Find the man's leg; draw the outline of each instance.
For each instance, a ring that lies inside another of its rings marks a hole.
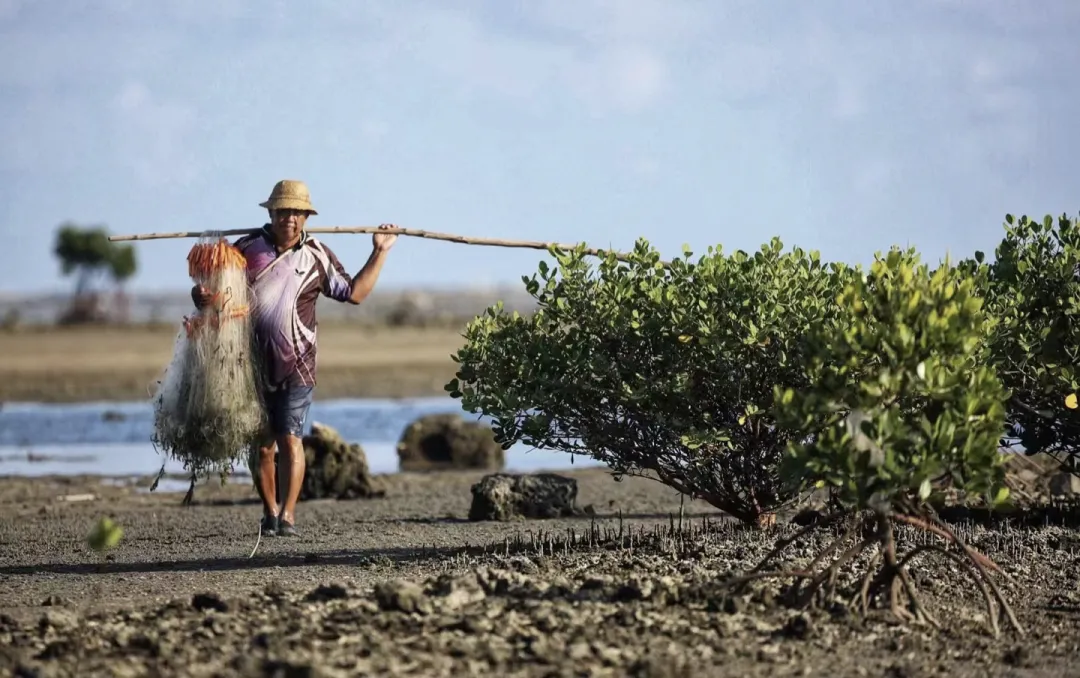
[[[279,514],[279,508],[277,498],[277,492],[275,454],[278,448],[276,441],[272,441],[265,445],[260,445],[258,449],[256,487],[263,505],[263,516],[276,518]]]
[[[306,470],[306,461],[302,441],[304,428],[312,400],[313,387],[291,387],[284,392],[287,402],[283,402],[281,424],[277,437],[281,475],[282,494],[284,500],[280,515],[280,533],[285,534],[294,534],[295,516],[296,505],[299,499]]]
[[[256,488],[263,506],[263,515],[262,524],[264,533],[276,534],[278,530],[279,510],[277,487],[275,456],[278,449],[275,432],[280,427],[281,415],[281,393],[267,393],[266,400],[269,418],[269,431],[264,441],[254,447],[249,464],[250,469],[255,481]]]

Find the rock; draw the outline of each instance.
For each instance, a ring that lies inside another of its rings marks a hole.
[[[65,631],[77,627],[79,623],[77,616],[71,611],[60,609],[50,609],[43,614],[39,620],[39,629],[43,630],[50,628],[60,631]]]
[[[383,486],[371,475],[363,448],[358,444],[346,442],[335,429],[313,421],[311,433],[303,439],[307,467],[301,492],[301,500],[330,498],[339,499],[376,498],[386,495]]]
[[[814,628],[811,619],[804,614],[797,614],[787,620],[783,627],[777,633],[777,635],[793,639],[804,640],[812,637],[814,633]]]
[[[192,599],[192,607],[198,611],[213,610],[219,612],[226,612],[230,609],[228,603],[214,593],[200,593],[194,595]]]
[[[1052,495],[1060,497],[1070,497],[1080,494],[1080,478],[1070,472],[1060,472],[1053,476],[1050,482],[1050,491]]]
[[[576,506],[577,484],[575,480],[549,473],[526,474],[520,475],[499,473],[487,475],[471,487],[473,496],[468,518],[472,521],[482,521],[486,520],[505,521],[520,519],[546,519],[582,515],[584,510]]]
[[[456,576],[445,574],[439,577],[430,587],[428,594],[436,599],[440,611],[445,612],[455,611],[470,604],[484,600],[486,595],[475,573]]]
[[[380,583],[376,585],[374,592],[375,598],[380,608],[385,611],[398,611],[406,613],[415,613],[426,614],[431,612],[432,608],[431,602],[426,596],[422,586],[412,581],[399,579]]]
[[[339,600],[348,598],[348,592],[346,588],[339,584],[331,584],[327,585],[321,585],[308,593],[305,600],[313,602],[325,602],[333,600]]]
[[[400,469],[404,471],[429,471],[459,469],[484,470],[501,470],[505,464],[505,451],[495,442],[494,433],[489,425],[467,421],[458,415],[449,413],[423,416],[411,423],[405,430],[397,445]]]
[[[287,594],[285,587],[279,581],[272,581],[267,583],[263,590],[263,595],[274,600],[281,600],[285,598]]]

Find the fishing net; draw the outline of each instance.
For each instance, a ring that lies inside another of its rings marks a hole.
[[[224,479],[238,460],[246,459],[251,448],[265,430],[266,414],[260,387],[262,373],[249,315],[249,304],[254,302],[247,281],[244,256],[223,238],[208,233],[193,247],[188,256],[189,274],[195,283],[210,291],[213,299],[206,307],[185,318],[176,337],[173,355],[154,397],[155,420],[153,441],[156,448],[171,458],[182,462],[193,478],[217,472]]]

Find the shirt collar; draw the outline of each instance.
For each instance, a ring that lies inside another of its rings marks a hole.
[[[308,241],[308,234],[305,228],[302,232],[300,238],[296,244],[290,249],[295,252],[301,249],[304,244]],[[269,241],[271,245],[274,245],[273,238],[271,231],[271,223],[265,223],[262,227],[261,232],[263,236]]]

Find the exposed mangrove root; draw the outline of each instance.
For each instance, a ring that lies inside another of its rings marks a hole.
[[[957,544],[961,548],[975,561],[1001,574],[1005,574],[997,565],[984,555],[973,549],[964,545],[949,528],[939,521],[932,523],[914,516],[902,515],[893,515],[895,520],[938,535]]]
[[[937,553],[953,561],[973,579],[983,595],[987,607],[988,617],[992,632],[997,637],[1000,633],[1000,629],[995,612],[993,598],[985,582],[978,574],[971,563],[955,553],[950,552],[937,545],[926,544],[917,547],[906,554],[900,562],[901,569],[905,568],[907,564],[919,555],[926,553]],[[864,615],[868,613],[868,604],[864,595],[861,602]]]
[[[763,571],[766,566],[789,546],[793,543],[817,530],[831,527],[844,518],[844,513],[836,513],[825,517],[825,518],[819,522],[811,524],[799,530],[792,535],[788,537],[780,539],[774,549],[759,562],[748,574],[754,574]]]
[[[968,555],[981,578],[993,593],[1010,624],[1014,628],[1023,636],[1024,632],[1011,607],[997,585],[985,570],[992,569],[1004,575],[1003,570],[988,558],[967,545],[955,532],[936,516],[932,516],[932,519],[941,530],[945,532],[949,539]],[[973,557],[976,553],[980,558]]]
[[[782,593],[781,598],[794,607],[819,607],[839,598],[846,600],[865,617],[870,615],[874,603],[878,602],[897,620],[940,628],[940,623],[926,608],[908,569],[918,555],[939,554],[953,561],[979,588],[987,607],[989,628],[995,637],[1000,635],[999,612],[1007,618],[1010,626],[1022,636],[1024,630],[988,571],[1001,571],[989,558],[968,546],[945,524],[933,518],[926,519],[908,514],[847,513],[848,523],[842,533],[821,549],[806,569],[771,571],[764,568],[791,544],[817,530],[834,527],[845,516],[841,514],[800,530],[780,543],[746,575],[733,578],[725,583],[726,587],[743,588],[751,581],[776,578],[795,579]],[[915,527],[943,539],[945,544],[918,544],[901,556],[898,552],[895,528],[897,524]],[[863,571],[854,568],[854,579],[849,590],[840,591],[841,572],[865,556],[868,561]]]

